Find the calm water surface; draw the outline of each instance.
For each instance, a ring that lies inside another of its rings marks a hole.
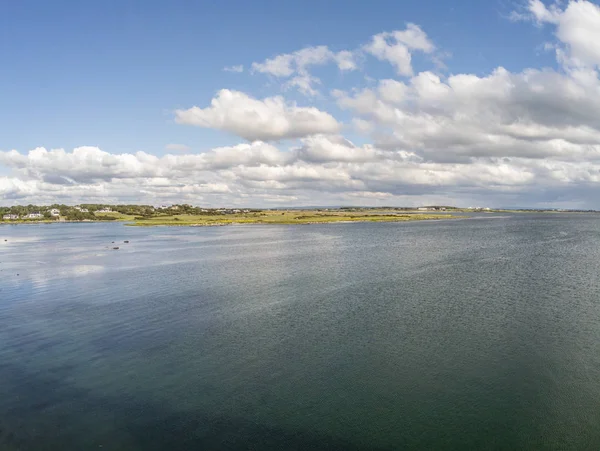
[[[279,226],[236,226],[213,228],[134,228],[116,224],[83,224],[0,226],[0,450],[69,450],[298,449],[380,450],[409,449],[517,449],[596,450],[600,448],[600,215],[526,214],[440,222]]]

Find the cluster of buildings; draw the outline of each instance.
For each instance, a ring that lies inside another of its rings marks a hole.
[[[27,214],[21,215],[11,213],[2,215],[2,219],[5,220],[34,219],[43,219],[46,214],[39,211],[35,212],[31,212]],[[60,210],[55,208],[46,211],[51,217],[56,218],[60,218]],[[83,213],[88,213],[90,210],[77,206],[73,208]],[[110,208],[106,210],[109,212],[112,210]]]
[[[3,215],[2,219],[5,220],[31,219],[44,219],[44,214],[40,212],[33,212],[28,214],[20,216],[16,214],[7,214]],[[53,209],[49,211],[51,216],[56,217],[60,217],[60,213],[58,209]]]
[[[235,209],[219,209],[215,210],[216,213],[225,214],[230,214],[245,213],[249,213],[249,210],[243,209],[245,210]],[[201,211],[205,211],[207,210],[203,210]]]

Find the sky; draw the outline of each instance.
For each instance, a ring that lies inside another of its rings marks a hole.
[[[590,0],[465,0],[458,2],[423,0],[352,2],[341,0],[266,1],[108,0],[100,2],[24,0],[0,2],[0,205],[66,203],[187,203],[200,206],[276,207],[318,205],[411,206],[434,205],[600,209],[600,3]]]

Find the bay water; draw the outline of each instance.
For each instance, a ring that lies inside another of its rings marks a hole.
[[[136,228],[119,223],[0,225],[0,450],[126,450],[243,449],[266,450],[523,449],[600,450],[600,215],[521,213],[439,221],[306,225],[257,225],[197,228],[179,227]]]

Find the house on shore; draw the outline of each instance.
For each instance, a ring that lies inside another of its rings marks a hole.
[[[34,213],[30,213],[27,215],[23,217],[26,219],[41,219],[43,218],[43,214],[39,212],[35,212]]]
[[[19,218],[19,216],[15,214],[5,214],[2,219],[5,220],[18,220]]]
[[[79,211],[83,213],[88,213],[89,211],[88,209],[80,207],[81,206],[75,206],[74,209]]]
[[[60,215],[60,211],[57,209],[51,209],[50,211],[50,215],[53,217],[59,217]]]

